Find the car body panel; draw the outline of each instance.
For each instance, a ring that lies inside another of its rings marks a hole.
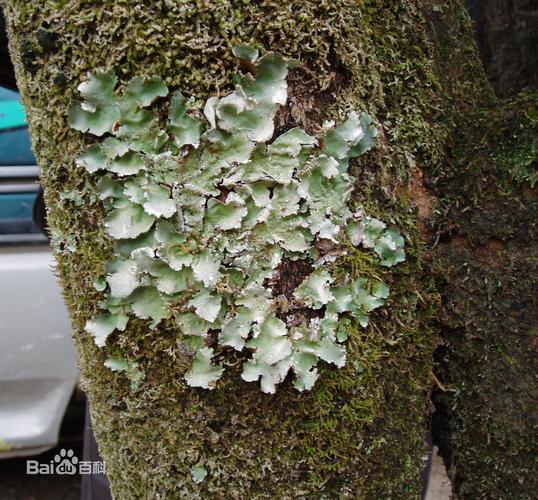
[[[0,217],[5,220],[27,220],[32,218],[33,214],[33,207],[36,199],[37,193],[2,193],[0,196]]]
[[[44,451],[56,445],[61,421],[78,378],[74,345],[70,336],[71,327],[57,280],[52,271],[54,262],[48,246],[30,247],[0,247],[0,458],[30,454],[36,451]]]
[[[19,94],[13,90],[0,87],[0,234],[8,234],[32,232],[37,232],[32,223],[33,209],[39,187],[37,180],[39,169],[35,163],[35,158],[32,151],[24,109],[20,101]]]
[[[25,112],[21,102],[18,92],[0,86],[0,164],[5,165],[35,165],[36,163],[34,155],[31,148],[31,143],[27,127]]]

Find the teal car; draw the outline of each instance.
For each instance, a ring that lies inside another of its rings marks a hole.
[[[43,242],[44,237],[40,229],[33,221],[33,213],[39,190],[39,186],[37,182],[39,170],[32,152],[25,114],[17,92],[0,86],[0,242],[14,242],[21,240],[28,242]]]

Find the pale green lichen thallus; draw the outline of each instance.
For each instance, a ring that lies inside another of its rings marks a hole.
[[[186,349],[192,352],[192,363],[185,375],[187,385],[212,389],[224,372],[224,363],[215,361],[216,351],[237,350],[248,354],[243,364],[241,377],[248,382],[260,381],[262,391],[272,393],[291,371],[297,390],[311,390],[317,378],[319,360],[341,367],[346,363],[347,326],[352,319],[367,327],[369,312],[385,304],[390,288],[379,279],[336,279],[330,272],[330,264],[352,245],[375,254],[380,266],[390,267],[405,259],[404,241],[398,230],[349,206],[355,178],[348,173],[349,161],[371,149],[378,131],[367,114],[350,113],[340,126],[328,121],[315,137],[296,127],[275,137],[275,111],[287,102],[287,70],[297,64],[272,51],[262,57],[251,47],[236,47],[233,53],[252,70],[239,76],[234,92],[222,97],[211,96],[202,108],[178,91],[172,95],[166,123],[157,112],[169,89],[159,77],[132,79],[120,94],[114,73],[94,72],[78,87],[83,101],[72,104],[68,116],[72,128],[101,138],[78,157],[78,164],[100,177],[98,192],[106,207],[106,231],[115,242],[114,256],[107,264],[107,275],[96,280],[95,287],[104,293],[100,314],[87,322],[86,329],[102,348],[115,330],[124,331],[132,316],[147,320],[151,329],[165,319],[175,321]],[[274,294],[273,285],[284,262],[304,262],[308,272],[289,297]],[[144,375],[134,362],[110,357],[107,367],[124,372],[135,389]]]

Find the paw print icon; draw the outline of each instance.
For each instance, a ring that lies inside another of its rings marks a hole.
[[[73,450],[69,450],[61,449],[59,453],[54,456],[55,468],[55,472],[58,474],[66,474],[73,475],[77,473],[77,466],[79,460],[74,454]]]

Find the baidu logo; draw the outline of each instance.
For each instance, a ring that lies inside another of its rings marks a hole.
[[[81,461],[74,454],[73,450],[69,450],[61,449],[59,453],[55,455],[53,460],[48,463],[41,463],[36,460],[27,460],[26,465],[26,473],[30,475],[41,474],[47,475],[54,474],[64,475],[85,474],[104,474],[105,471],[103,462],[97,461]]]
[[[61,449],[60,453],[55,455],[54,460],[55,464],[55,470],[56,474],[66,474],[73,475],[77,473],[77,469],[76,465],[78,464],[79,460],[74,454],[73,450],[69,450]]]

